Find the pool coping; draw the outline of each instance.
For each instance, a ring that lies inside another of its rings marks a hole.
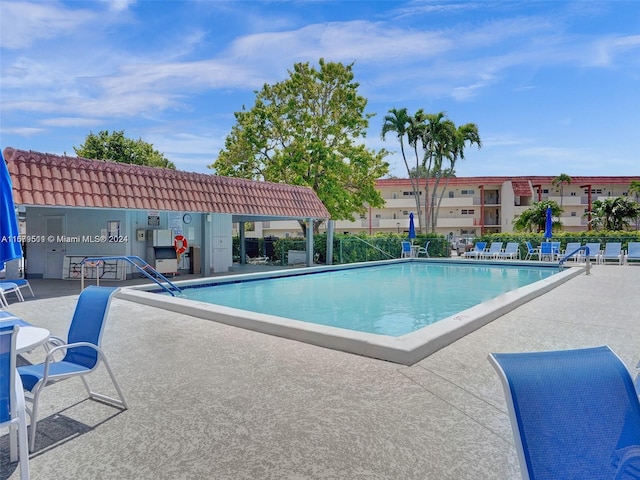
[[[157,284],[147,284],[122,288],[117,297],[130,301],[246,329],[338,350],[410,366],[523,304],[549,291],[585,271],[585,265],[572,265],[552,276],[498,296],[486,302],[470,308],[413,332],[397,337],[367,333],[310,323],[191,300],[152,293],[158,289]],[[321,266],[225,276],[173,282],[176,286],[189,285],[217,284],[356,268],[384,264],[418,262],[475,264],[485,266],[559,267],[557,264],[544,262],[498,261],[435,259],[398,259],[375,262],[329,266]]]

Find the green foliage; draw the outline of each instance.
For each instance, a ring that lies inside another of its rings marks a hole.
[[[640,205],[627,197],[612,197],[601,200],[595,200],[592,205],[591,214],[591,222],[596,230],[602,229],[607,230],[623,230],[629,227],[632,221],[636,219],[640,216]]]
[[[539,232],[544,230],[546,221],[546,211],[548,207],[551,207],[553,217],[558,217],[563,211],[555,201],[546,200],[548,201],[535,202],[532,207],[522,212],[514,221],[514,229],[518,231],[526,231],[530,232],[535,231]],[[561,229],[563,225],[558,221],[553,221],[553,231]]]
[[[335,234],[333,241],[333,264],[341,264],[392,259],[401,257],[401,242],[407,240],[406,234],[379,233],[371,236],[364,234],[351,235]],[[299,238],[280,238],[274,244],[274,255],[271,259],[272,263],[287,265],[287,254],[289,250],[306,250],[306,240]],[[430,257],[450,257],[450,246],[445,237],[435,234],[421,235],[416,236],[414,243],[424,246],[426,241],[430,241],[429,250]],[[327,233],[314,235],[314,258],[317,263],[326,264],[326,253]],[[240,252],[239,237],[233,237],[233,251],[234,257],[239,258]],[[263,239],[258,239],[260,252],[263,252]]]
[[[385,119],[381,134],[383,140],[388,132],[395,132],[400,143],[404,162],[416,201],[418,227],[421,232],[423,224],[427,231],[435,232],[437,218],[442,198],[450,178],[455,176],[456,161],[465,159],[464,153],[467,146],[475,145],[481,149],[481,142],[477,125],[470,123],[458,127],[442,112],[427,114],[421,108],[412,116],[407,113],[407,109],[391,109]],[[424,178],[426,210],[422,216],[418,192],[421,178]],[[404,147],[404,138],[406,134],[408,146],[412,147],[415,158],[415,167],[409,166]],[[443,178],[444,186],[438,194],[438,186]],[[430,194],[430,178],[434,179],[433,188]]]
[[[124,163],[147,166],[175,169],[175,165],[170,161],[161,153],[153,148],[153,145],[143,141],[142,139],[134,140],[124,137],[124,130],[111,133],[107,130],[98,133],[97,135],[91,132],[87,136],[84,143],[78,147],[73,147],[76,154],[81,157],[90,159],[109,160]]]
[[[221,175],[306,186],[314,190],[335,220],[345,219],[354,221],[354,214],[366,212],[366,206],[380,207],[385,203],[374,182],[388,172],[388,163],[383,159],[389,154],[384,149],[376,152],[365,147],[360,139],[366,136],[370,115],[365,113],[366,99],[357,93],[359,84],[353,81],[352,66],[319,60],[319,71],[306,63],[296,63],[287,80],[271,85],[264,85],[261,91],[257,92],[254,107],[235,113],[237,123],[225,140],[225,146],[213,164],[208,166]]]

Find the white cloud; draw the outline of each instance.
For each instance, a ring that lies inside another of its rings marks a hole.
[[[40,41],[73,34],[79,28],[95,18],[95,13],[88,10],[76,9],[68,9],[55,2],[32,2],[3,0],[0,5],[0,46],[7,49],[18,49],[25,48]]]

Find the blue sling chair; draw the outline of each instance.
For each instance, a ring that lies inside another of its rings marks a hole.
[[[12,324],[0,327],[0,427],[9,427],[10,457],[11,462],[17,461],[19,452],[20,470],[20,480],[29,480],[29,455],[27,443],[27,430],[25,402],[23,388],[16,370],[16,338],[20,327]]]
[[[574,350],[521,353],[495,353],[489,355],[489,360],[501,378],[523,479],[540,480],[576,480],[599,479],[626,480],[640,478],[640,403],[629,372],[617,355],[606,346]]]
[[[107,287],[89,286],[80,294],[70,326],[67,341],[54,337],[50,337],[50,343],[55,346],[49,349],[45,361],[40,364],[19,367],[18,371],[25,389],[28,393],[27,402],[32,404],[31,409],[27,408],[31,421],[31,426],[29,442],[29,449],[33,452],[35,444],[38,407],[40,396],[45,387],[57,381],[79,376],[92,399],[112,404],[124,409],[129,407],[101,348],[101,340],[112,297],[118,292],[119,288]],[[85,376],[98,368],[102,362],[110,376],[119,398],[114,398],[91,391],[87,382]],[[61,361],[56,361],[54,355],[61,350],[65,354]]]

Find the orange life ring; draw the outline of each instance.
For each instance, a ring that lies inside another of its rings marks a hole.
[[[182,255],[187,249],[188,247],[188,243],[186,239],[183,235],[177,235],[174,239],[174,247],[178,255]]]

